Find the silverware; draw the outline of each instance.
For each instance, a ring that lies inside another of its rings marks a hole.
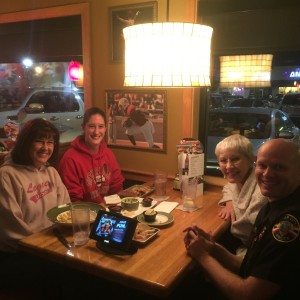
[[[54,227],[53,232],[58,239],[67,249],[71,249],[72,248],[71,244],[67,241],[60,231],[56,228],[55,229]]]

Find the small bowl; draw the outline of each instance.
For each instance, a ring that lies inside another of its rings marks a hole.
[[[129,211],[133,211],[138,210],[139,206],[139,198],[135,197],[126,197],[121,199],[121,205],[123,209]]]
[[[150,207],[152,204],[153,199],[148,197],[146,199],[145,197],[142,201],[142,205],[145,207]]]
[[[111,212],[120,213],[122,209],[122,206],[118,205],[112,205],[108,206],[109,211]]]
[[[157,211],[156,211],[153,209],[147,209],[147,210],[143,212],[144,218],[146,222],[154,222],[156,219]]]

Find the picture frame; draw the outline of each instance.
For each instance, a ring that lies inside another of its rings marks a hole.
[[[153,1],[151,2],[141,3],[137,4],[120,6],[114,7],[110,7],[109,10],[111,34],[111,58],[112,62],[124,62],[125,44],[122,30],[126,27],[132,25],[147,23],[151,23],[157,20],[157,1]]]
[[[108,146],[136,150],[150,151],[166,153],[167,115],[167,94],[166,90],[154,90],[143,89],[139,90],[105,90],[106,104],[107,126],[106,138]]]

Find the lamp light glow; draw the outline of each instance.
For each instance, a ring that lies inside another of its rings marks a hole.
[[[75,81],[79,81],[82,76],[82,67],[80,63],[79,62],[71,61],[69,64],[68,68],[68,72],[70,80]]]
[[[273,56],[272,54],[260,54],[256,55],[247,55],[225,56],[220,56],[220,87],[230,88],[235,87],[267,87],[271,86],[271,72]]]
[[[210,64],[212,28],[204,25],[189,23],[168,22],[164,23],[149,23],[130,26],[123,29],[123,33],[125,41],[125,75],[124,86],[138,86],[143,87],[150,86],[161,87],[189,87],[210,86]]]

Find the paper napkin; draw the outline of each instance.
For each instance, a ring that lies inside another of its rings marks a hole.
[[[178,202],[164,201],[160,202],[155,208],[156,211],[159,211],[169,213],[179,204]]]
[[[119,195],[115,194],[109,196],[105,196],[104,198],[106,205],[119,204],[121,201],[121,197],[120,199]]]

